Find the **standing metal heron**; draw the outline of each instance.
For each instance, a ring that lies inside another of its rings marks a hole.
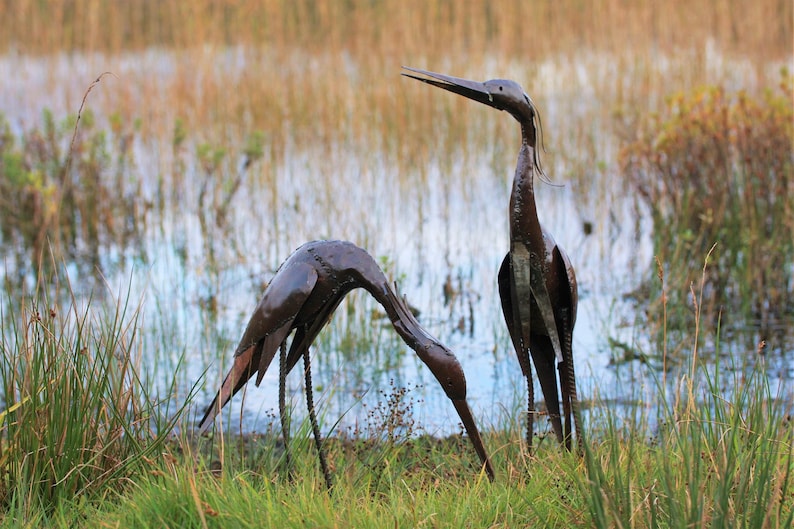
[[[478,82],[413,68],[403,67],[409,71],[426,77],[403,73],[403,75],[463,96],[491,107],[509,112],[520,124],[522,137],[509,205],[510,229],[510,249],[503,261],[498,274],[499,293],[504,316],[522,371],[528,382],[527,444],[531,451],[535,410],[530,354],[535,365],[553,429],[559,441],[570,450],[572,437],[571,422],[572,413],[580,450],[582,443],[572,350],[572,334],[576,316],[578,297],[574,270],[566,253],[558,246],[549,232],[540,225],[535,200],[533,182],[535,172],[542,176],[537,149],[536,109],[531,99],[515,81],[499,79]],[[564,432],[561,420],[555,361],[559,371],[563,411],[566,419]]]
[[[430,369],[453,404],[490,479],[494,479],[494,471],[466,400],[466,383],[463,370],[452,352],[423,329],[411,312],[404,299],[395,294],[382,270],[366,251],[349,242],[341,241],[314,241],[302,245],[280,266],[251,317],[234,356],[234,363],[200,422],[200,429],[207,429],[224,405],[257,373],[256,384],[260,383],[277,350],[281,348],[280,391],[280,410],[286,444],[289,428],[284,426],[284,379],[302,356],[305,364],[307,402],[322,468],[329,490],[331,482],[322,448],[311,396],[310,367],[308,363],[310,346],[346,294],[354,288],[364,288],[383,306],[397,333]],[[293,329],[295,333],[287,355],[286,341]]]

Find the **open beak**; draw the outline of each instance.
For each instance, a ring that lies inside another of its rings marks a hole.
[[[403,76],[409,77],[463,96],[500,110],[495,104],[491,95],[484,83],[478,82],[414,68],[403,66],[403,69],[425,76],[421,77],[406,73],[402,73]]]

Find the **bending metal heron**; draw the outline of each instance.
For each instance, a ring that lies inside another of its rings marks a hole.
[[[305,364],[307,400],[316,443],[327,484],[330,490],[331,479],[326,465],[314,414],[308,360],[310,346],[346,294],[354,288],[364,288],[383,306],[397,333],[430,369],[453,404],[490,479],[494,480],[494,471],[466,400],[466,383],[463,370],[453,353],[424,330],[410,311],[405,301],[392,290],[386,277],[375,261],[365,250],[345,241],[314,241],[302,245],[280,266],[255,310],[234,355],[234,363],[198,426],[205,431],[226,403],[257,373],[256,384],[260,383],[279,347],[282,351],[280,375],[280,410],[286,443],[289,428],[284,426],[284,378],[302,356]],[[294,329],[295,334],[287,355],[286,340]]]
[[[503,261],[498,274],[499,293],[504,316],[522,371],[528,382],[527,444],[531,451],[535,408],[530,354],[535,365],[553,429],[559,441],[571,449],[571,418],[572,413],[580,450],[582,441],[572,351],[572,334],[576,316],[578,297],[574,270],[566,253],[558,246],[549,232],[540,225],[534,196],[533,179],[536,171],[542,177],[537,148],[536,109],[531,99],[515,81],[499,79],[478,82],[413,68],[403,68],[424,77],[403,73],[403,75],[463,96],[496,109],[509,112],[520,124],[522,137],[509,205],[510,227],[510,249]],[[561,421],[555,359],[559,370],[563,410],[566,418],[564,432]]]

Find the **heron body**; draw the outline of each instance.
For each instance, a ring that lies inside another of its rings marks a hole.
[[[581,443],[572,348],[572,334],[575,321],[578,296],[574,270],[567,255],[540,223],[534,193],[534,177],[536,172],[542,176],[537,150],[536,110],[530,98],[516,82],[502,79],[479,82],[407,67],[409,71],[424,77],[407,73],[403,75],[466,97],[496,109],[509,112],[520,124],[522,137],[509,204],[510,248],[502,263],[498,275],[499,292],[505,321],[523,374],[528,381],[528,409],[527,442],[531,449],[535,414],[532,364],[535,365],[553,429],[558,439],[570,449],[572,436],[571,413]],[[566,420],[565,431],[562,425],[560,410],[560,396]]]
[[[423,329],[402,298],[396,295],[385,275],[373,258],[364,250],[349,242],[341,241],[314,241],[302,245],[280,266],[253,313],[235,352],[233,365],[200,422],[199,428],[206,429],[226,403],[256,374],[256,385],[260,383],[278,350],[286,345],[287,338],[294,330],[294,335],[282,368],[285,377],[302,357],[307,359],[310,346],[346,294],[356,288],[364,288],[383,306],[397,333],[430,369],[453,404],[490,479],[494,476],[493,469],[466,400],[466,382],[462,368],[452,352]]]

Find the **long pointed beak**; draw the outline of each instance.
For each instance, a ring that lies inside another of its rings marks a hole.
[[[484,83],[450,76],[442,74],[414,68],[403,66],[403,69],[425,76],[421,77],[402,72],[402,75],[443,89],[463,96],[494,108],[502,109],[496,106],[490,93]]]
[[[489,480],[493,482],[495,478],[495,473],[491,462],[483,443],[471,412],[465,399],[457,399],[452,401],[455,408],[473,445],[488,476]]]

